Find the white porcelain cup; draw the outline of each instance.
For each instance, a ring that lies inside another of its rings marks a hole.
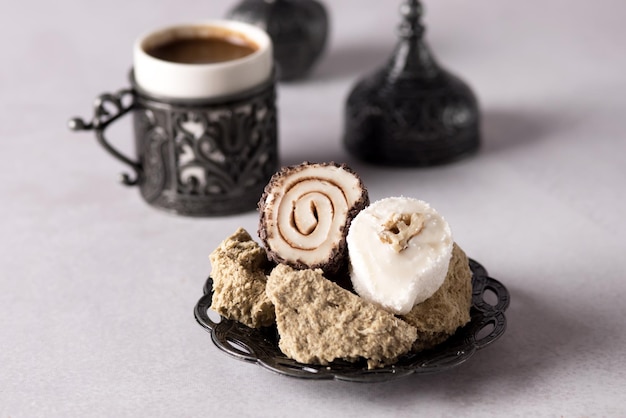
[[[271,38],[263,30],[243,22],[224,20],[213,20],[197,23],[176,25],[154,31],[138,38],[134,45],[134,76],[136,84],[147,93],[161,97],[173,99],[208,99],[240,93],[266,82],[272,76],[273,66],[273,55]],[[253,53],[241,58],[215,63],[179,63],[156,58],[148,53],[152,48],[178,40],[193,38],[215,38],[236,39],[255,46]]]

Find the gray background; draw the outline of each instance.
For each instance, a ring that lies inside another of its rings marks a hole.
[[[626,107],[626,54],[624,50],[626,3],[616,0],[582,1],[549,0],[520,2],[443,0],[426,2],[427,37],[441,62],[470,82],[480,97],[484,116],[484,146],[479,155],[452,165],[428,169],[390,169],[367,166],[348,156],[341,146],[343,104],[350,88],[358,78],[380,65],[393,49],[398,2],[369,0],[327,1],[334,25],[328,51],[309,79],[279,87],[281,154],[284,165],[306,160],[347,162],[361,173],[373,199],[402,194],[427,200],[447,218],[460,245],[510,289],[509,328],[503,338],[456,369],[439,375],[409,377],[392,383],[364,385],[335,382],[309,382],[286,378],[229,358],[216,349],[191,315],[210,267],[207,256],[218,243],[239,226],[256,231],[257,214],[215,219],[189,219],[166,215],[143,204],[137,192],[116,184],[116,175],[125,169],[102,151],[91,134],[69,133],[65,123],[71,115],[91,116],[91,102],[98,93],[126,87],[133,39],[143,32],[167,24],[222,16],[236,2],[116,0],[104,2],[26,0],[3,4],[0,16],[0,339],[0,417],[123,416],[401,416],[550,416],[554,417],[625,416],[626,408],[618,398],[626,389],[625,253]],[[126,120],[110,132],[119,148],[132,151],[130,123]]]

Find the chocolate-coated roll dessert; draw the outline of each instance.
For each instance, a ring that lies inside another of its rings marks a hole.
[[[358,175],[347,166],[334,163],[324,163],[318,164],[305,163],[295,166],[285,167],[271,178],[259,203],[260,218],[259,235],[266,248],[269,258],[278,263],[283,263],[297,269],[319,268],[331,276],[341,269],[346,261],[347,248],[345,238],[352,219],[369,204],[368,193]]]

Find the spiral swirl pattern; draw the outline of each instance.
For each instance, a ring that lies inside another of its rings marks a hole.
[[[331,269],[345,253],[345,236],[352,217],[368,203],[367,193],[358,177],[346,167],[333,164],[305,164],[284,169],[273,177],[260,204],[261,216],[260,235],[264,242],[271,258],[278,262],[285,263],[297,268],[321,268],[326,271]]]
[[[319,181],[315,179],[306,179],[295,184],[286,192],[279,206],[277,227],[280,235],[291,247],[306,251],[312,251],[322,246],[345,225],[349,205],[346,196],[341,188],[337,184],[325,181],[323,187],[318,186]]]

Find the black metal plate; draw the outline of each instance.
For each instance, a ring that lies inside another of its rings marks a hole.
[[[211,333],[212,340],[219,349],[240,360],[255,363],[273,372],[292,377],[308,379],[332,379],[355,382],[376,382],[392,380],[414,374],[424,374],[444,371],[459,365],[471,357],[476,351],[485,347],[495,341],[506,331],[506,318],[504,313],[510,302],[508,290],[498,281],[489,277],[485,268],[475,260],[470,260],[470,267],[472,271],[473,299],[470,322],[459,330],[447,340],[433,349],[403,356],[393,365],[378,369],[368,370],[365,360],[355,363],[336,361],[327,366],[302,364],[286,357],[278,347],[278,334],[275,326],[262,329],[253,329],[234,321],[220,318],[219,322],[212,321],[209,314],[212,298],[212,279],[209,277],[204,286],[204,295],[198,302],[195,308],[195,319]]]

